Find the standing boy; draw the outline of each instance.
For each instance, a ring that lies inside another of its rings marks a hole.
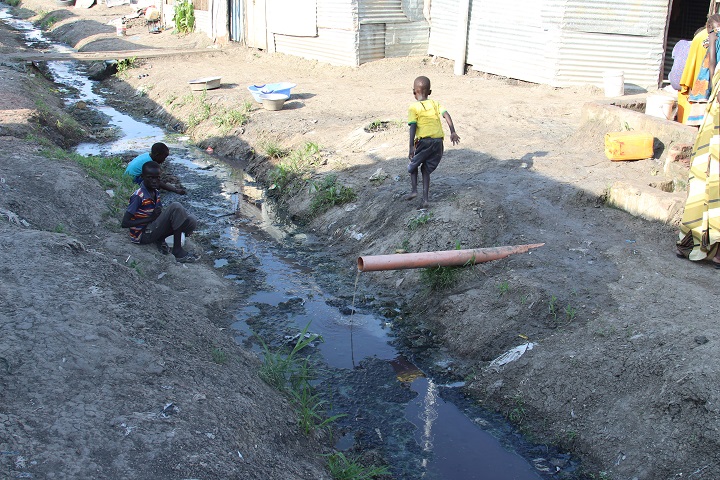
[[[160,249],[164,244],[164,238],[173,235],[173,243],[172,252],[178,262],[192,262],[198,259],[196,255],[183,249],[182,244],[182,233],[189,237],[195,229],[197,221],[194,216],[188,214],[182,205],[176,202],[171,203],[167,208],[163,209],[158,190],[160,186],[160,165],[153,161],[144,163],[142,167],[140,187],[131,196],[128,207],[122,220],[122,227],[129,228],[130,239],[135,244],[146,244],[155,243]]]
[[[442,157],[444,149],[443,144],[444,134],[440,117],[445,118],[450,131],[450,137],[453,144],[459,143],[460,138],[457,134],[452,120],[448,112],[437,102],[427,98],[431,94],[430,81],[426,76],[420,76],[415,79],[413,86],[413,95],[417,101],[410,105],[408,114],[409,134],[409,161],[408,170],[411,180],[411,192],[405,199],[410,200],[417,196],[418,167],[422,173],[423,185],[423,194],[420,208],[427,208],[429,204],[429,197],[430,175],[437,167]]]
[[[127,166],[124,173],[133,178],[134,182],[139,184],[142,180],[141,176],[143,164],[152,161],[162,165],[169,155],[169,147],[161,141],[152,145],[150,152],[139,155],[132,160]],[[185,189],[165,183],[161,181],[159,185],[161,189],[183,195],[186,193]]]

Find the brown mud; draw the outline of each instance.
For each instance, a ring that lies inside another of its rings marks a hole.
[[[580,455],[587,478],[638,479],[720,479],[720,422],[719,333],[715,299],[716,269],[674,257],[675,227],[636,218],[603,205],[604,190],[616,179],[646,185],[657,179],[657,161],[608,162],[597,139],[580,136],[580,105],[602,96],[593,86],[557,89],[474,73],[456,78],[449,62],[423,57],[378,61],[353,70],[232,45],[216,46],[201,35],[149,34],[143,25],[133,26],[122,39],[105,23],[125,12],[98,5],[86,10],[57,8],[47,0],[30,0],[21,6],[38,20],[58,17],[50,30],[57,39],[86,51],[146,47],[207,49],[207,55],[139,60],[126,74],[104,81],[122,108],[188,135],[202,147],[212,147],[218,155],[243,162],[250,172],[269,185],[274,161],[262,153],[269,140],[291,150],[311,141],[321,147],[322,159],[309,175],[316,182],[331,173],[357,193],[357,200],[313,217],[308,186],[279,193],[288,215],[324,242],[324,250],[334,261],[331,273],[353,278],[358,255],[429,251],[545,242],[544,248],[461,271],[449,289],[431,292],[415,270],[365,273],[361,281],[367,288],[394,292],[410,306],[395,322],[408,346],[423,352],[430,367],[437,351],[456,360],[435,369],[468,381],[467,393],[479,403],[508,417],[531,439]],[[122,231],[106,218],[104,189],[74,166],[43,158],[26,134],[49,123],[32,119],[41,110],[28,92],[40,79],[21,65],[1,65],[0,92],[2,150],[0,207],[27,221],[30,227],[1,220],[3,325],[2,421],[9,438],[2,450],[30,452],[31,467],[8,455],[1,460],[16,471],[32,468],[50,478],[79,478],[95,470],[98,477],[173,478],[220,473],[245,478],[321,478],[321,461],[302,452],[323,450],[292,429],[284,400],[256,377],[257,361],[220,330],[231,291],[211,269],[181,267],[127,243]],[[433,94],[453,116],[462,143],[450,147],[432,179],[429,216],[420,223],[416,203],[402,200],[408,192],[405,114],[414,77],[430,76]],[[197,121],[202,103],[218,110],[238,108],[251,99],[246,85],[287,80],[298,84],[282,112],[267,111],[254,102],[246,125],[226,131],[211,118]],[[221,74],[223,87],[190,97],[187,80]],[[535,347],[504,367],[488,368],[491,360],[529,340]],[[150,279],[159,293],[148,301],[127,285]],[[218,346],[233,352],[231,365],[214,365],[208,352]],[[16,34],[1,29],[2,49],[17,49]],[[127,266],[128,255],[142,262],[142,274]],[[169,402],[180,407],[180,415],[161,415]],[[62,112],[61,104],[48,97],[46,110]],[[77,203],[78,190],[88,201]],[[388,122],[378,132],[375,121]],[[151,318],[142,312],[161,311]]]

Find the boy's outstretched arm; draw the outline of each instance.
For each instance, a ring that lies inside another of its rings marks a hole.
[[[455,128],[452,119],[450,115],[446,110],[443,114],[443,117],[446,121],[450,130],[450,137],[453,145],[459,143],[460,139],[455,130]]]
[[[173,185],[165,183],[161,181],[159,184],[159,187],[164,190],[176,193],[180,195],[184,195],[186,194],[186,190],[180,187],[177,187]]]
[[[408,157],[411,161],[413,157],[415,152],[415,136],[417,128],[417,124],[415,123],[410,123],[409,126],[409,153]]]

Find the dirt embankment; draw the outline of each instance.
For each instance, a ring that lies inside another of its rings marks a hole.
[[[467,391],[483,404],[504,413],[531,437],[583,455],[586,477],[623,479],[720,478],[718,337],[714,289],[716,271],[673,257],[674,227],[641,220],[602,205],[602,190],[615,179],[649,182],[659,169],[655,162],[611,163],[603,157],[601,146],[576,135],[581,103],[599,96],[592,88],[555,89],[475,75],[455,77],[447,64],[426,58],[386,60],[354,69],[332,67],[295,58],[228,46],[205,55],[147,60],[109,83],[123,107],[189,134],[202,146],[212,146],[219,155],[248,161],[250,170],[268,183],[278,180],[268,174],[281,160],[266,158],[268,142],[291,150],[309,142],[320,145],[324,160],[308,170],[306,177],[281,192],[291,215],[326,242],[328,254],[338,259],[338,272],[352,276],[357,255],[391,253],[397,249],[420,251],[543,242],[547,245],[531,253],[461,271],[446,290],[429,290],[419,271],[397,271],[362,275],[369,288],[395,289],[410,305],[397,324],[429,367],[467,379]],[[433,82],[433,94],[452,114],[463,143],[449,148],[432,181],[431,208],[425,213],[401,198],[407,191],[405,113],[414,76],[427,74]],[[250,98],[245,85],[289,79],[298,84],[284,110],[270,113],[252,102],[247,124],[228,129],[205,111],[220,112],[241,108]],[[358,194],[355,202],[309,217],[312,196],[307,179],[318,181],[331,173]],[[83,21],[84,12],[76,12],[57,32],[73,45],[98,33],[99,22]],[[188,93],[187,80],[210,75],[222,75],[223,87],[201,95]],[[530,342],[534,347],[517,360],[499,368],[489,368],[490,361],[513,347]],[[175,39],[164,34],[153,36],[137,31],[136,43],[171,47]],[[451,365],[433,365],[433,347],[450,353],[457,361]],[[80,45],[87,50],[118,49],[109,38]],[[362,128],[377,120],[388,120],[388,129],[367,134]],[[94,6],[86,15],[102,15]]]
[[[0,393],[0,478],[153,478],[157,479],[202,478],[306,479],[329,478],[324,469],[323,446],[299,432],[288,401],[258,378],[259,360],[236,344],[227,332],[228,310],[238,293],[208,265],[175,264],[173,258],[130,244],[108,193],[75,162],[57,157],[57,145],[68,146],[89,133],[62,106],[55,87],[30,65],[0,65]],[[21,49],[21,37],[3,26],[0,30],[0,49],[4,52]]]

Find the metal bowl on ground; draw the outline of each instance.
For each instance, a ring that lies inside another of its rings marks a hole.
[[[205,77],[189,81],[190,88],[194,91],[210,90],[220,87],[221,81],[221,76],[215,76],[213,77]]]
[[[282,109],[285,102],[289,99],[289,95],[277,93],[272,93],[270,94],[261,94],[260,96],[263,106],[266,110],[275,111]]]

